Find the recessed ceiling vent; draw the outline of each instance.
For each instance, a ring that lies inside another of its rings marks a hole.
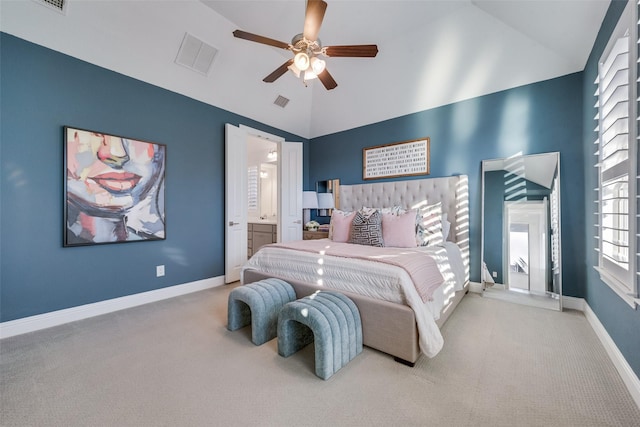
[[[218,51],[215,47],[207,44],[186,32],[175,61],[176,63],[186,67],[204,75],[208,74],[214,58]]]
[[[287,98],[280,95],[279,95],[274,102],[274,104],[282,108],[286,108],[285,107],[288,103],[290,100]]]
[[[68,2],[68,0],[33,0],[36,2],[51,9],[66,15],[66,6]]]

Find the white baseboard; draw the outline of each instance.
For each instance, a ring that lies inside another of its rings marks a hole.
[[[469,291],[471,292],[478,293],[482,293],[483,291],[483,287],[482,283],[474,282],[469,281]]]
[[[42,314],[0,323],[0,339],[35,331],[108,313],[170,298],[219,286],[224,284],[224,276],[211,278],[127,296],[112,299]]]
[[[567,296],[562,296],[562,309],[570,309],[585,312],[586,301],[582,298],[579,298]]]
[[[579,310],[583,312],[587,320],[600,340],[635,402],[640,409],[640,380],[628,363],[596,315],[585,300],[581,298],[570,297],[562,296],[563,308]]]

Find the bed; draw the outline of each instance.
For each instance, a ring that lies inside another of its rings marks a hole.
[[[356,212],[365,207],[381,209],[395,207],[403,212],[438,207],[438,218],[447,219],[440,224],[449,223],[447,239],[425,247],[401,248],[379,248],[342,242],[337,233],[333,233],[334,240],[326,239],[284,243],[264,246],[244,265],[242,272],[242,283],[246,284],[270,277],[278,277],[291,283],[299,298],[323,289],[330,289],[342,292],[354,301],[361,313],[364,345],[392,355],[398,362],[413,365],[422,354],[433,358],[443,346],[443,339],[439,329],[468,290],[469,278],[469,244],[468,185],[466,175],[448,177],[351,185],[341,185],[340,190],[340,212]],[[402,264],[407,260],[414,266],[413,270]],[[355,257],[348,259],[347,252],[352,252]],[[418,282],[427,284],[418,287]]]

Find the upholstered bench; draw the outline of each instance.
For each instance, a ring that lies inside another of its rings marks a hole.
[[[363,345],[361,320],[359,312],[354,302],[342,294],[336,292],[318,291],[311,295],[295,301],[287,303],[281,310],[278,316],[277,332],[278,340],[278,353],[284,357],[288,357],[312,342],[315,342],[315,372],[318,377],[326,380],[362,352]]]
[[[228,299],[228,330],[234,331],[250,324],[252,329],[252,342],[256,345],[260,345],[276,337],[278,313],[286,303],[296,300],[296,294],[291,285],[281,279],[269,278],[233,289],[230,293]]]

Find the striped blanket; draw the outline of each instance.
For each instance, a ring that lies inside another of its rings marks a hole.
[[[377,247],[336,242],[326,239],[295,241],[272,244],[270,246],[345,258],[354,258],[393,265],[402,268],[409,274],[418,293],[424,303],[432,300],[434,291],[444,283],[444,279],[438,267],[437,263],[430,254],[421,249],[403,248]]]

